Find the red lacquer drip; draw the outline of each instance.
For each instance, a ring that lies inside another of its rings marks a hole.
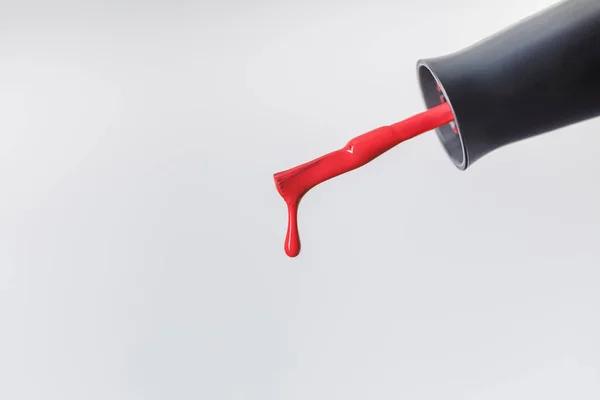
[[[297,221],[298,206],[303,196],[311,189],[319,184],[344,173],[351,171],[366,164],[397,145],[420,134],[452,122],[454,117],[449,105],[445,103],[393,125],[381,127],[350,140],[343,148],[325,155],[312,161],[274,175],[275,184],[278,191],[287,204],[288,212],[288,226],[284,248],[287,255],[291,257],[297,256],[300,251],[300,242]]]

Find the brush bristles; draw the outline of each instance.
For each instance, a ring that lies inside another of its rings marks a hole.
[[[286,171],[278,173],[277,173],[273,176],[276,188],[281,197],[285,199],[286,198],[285,191],[283,186],[285,181],[286,181],[285,175],[284,175]]]
[[[286,202],[293,201],[299,201],[297,199],[307,192],[312,187],[297,187],[295,184],[295,178],[311,169],[320,163],[321,159],[317,159],[293,168],[291,169],[274,174],[274,179],[277,190],[282,197]]]

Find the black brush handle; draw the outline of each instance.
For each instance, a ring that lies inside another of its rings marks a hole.
[[[446,99],[454,111],[456,128],[447,125],[438,129],[438,135],[454,163],[463,170],[484,155],[504,145],[598,116],[600,112],[600,0],[569,0],[558,4],[468,48],[456,53],[441,57],[422,60],[418,62],[418,73],[422,92],[428,109]]]

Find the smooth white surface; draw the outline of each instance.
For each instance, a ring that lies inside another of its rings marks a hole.
[[[304,252],[294,261],[283,255],[286,210],[272,183],[271,174],[345,145],[348,138],[423,110],[415,73],[415,60],[457,50],[549,5],[551,0],[321,1],[89,1],[0,1],[0,319],[0,398],[13,400],[228,399],[409,399],[413,400],[592,399],[600,398],[600,189],[600,121],[594,120],[505,148],[482,159],[466,172],[458,172],[431,133],[393,150],[366,167],[320,186],[306,197],[299,213]]]

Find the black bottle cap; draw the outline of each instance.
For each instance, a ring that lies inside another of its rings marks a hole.
[[[447,125],[437,129],[437,133],[450,157],[457,167],[463,170],[486,154],[504,145],[547,132],[600,115],[600,0],[570,0],[558,4],[464,50],[442,57],[420,60],[417,66],[420,85],[427,109],[448,101],[455,115],[455,126]]]

